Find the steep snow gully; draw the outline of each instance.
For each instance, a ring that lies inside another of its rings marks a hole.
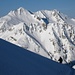
[[[75,70],[67,65],[64,65],[56,62],[47,58],[46,58],[34,53],[20,47],[5,41],[1,39],[0,40],[0,75],[75,75]]]

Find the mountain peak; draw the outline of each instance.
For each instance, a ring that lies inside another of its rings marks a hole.
[[[58,12],[61,12],[56,9],[54,9],[53,12],[60,13]]]
[[[19,11],[23,10],[22,11],[26,10],[22,7],[18,8]]]

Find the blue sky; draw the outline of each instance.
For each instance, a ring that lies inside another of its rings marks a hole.
[[[28,10],[35,12],[35,11],[47,9],[50,10],[56,9],[69,16],[70,17],[71,17],[75,18],[75,0],[0,0],[0,17],[6,15],[9,11],[17,9],[20,7],[23,7]]]

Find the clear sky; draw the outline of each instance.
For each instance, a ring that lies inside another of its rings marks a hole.
[[[17,9],[20,7],[22,7],[26,9],[34,12],[38,10],[42,10],[46,9],[51,10],[56,9],[65,14],[69,16],[70,17],[71,17],[75,18],[75,0],[0,0],[0,17],[6,15],[9,11]]]

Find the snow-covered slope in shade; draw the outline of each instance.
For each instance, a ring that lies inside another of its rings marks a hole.
[[[17,46],[7,42],[1,39],[0,40],[0,75],[75,75],[75,70],[68,66],[69,65],[64,65],[53,61],[48,59],[36,54],[26,50],[26,49],[21,48]]]
[[[56,10],[48,11],[50,10],[44,10],[38,11],[34,13],[26,10],[24,8],[20,7],[20,8],[14,11],[9,12],[7,15],[1,18],[0,19],[0,38],[1,38],[17,45],[24,48],[41,55],[53,60],[58,61],[60,57],[63,59],[63,63],[65,63],[75,60],[75,23],[74,19],[71,19],[65,15],[60,12]]]

